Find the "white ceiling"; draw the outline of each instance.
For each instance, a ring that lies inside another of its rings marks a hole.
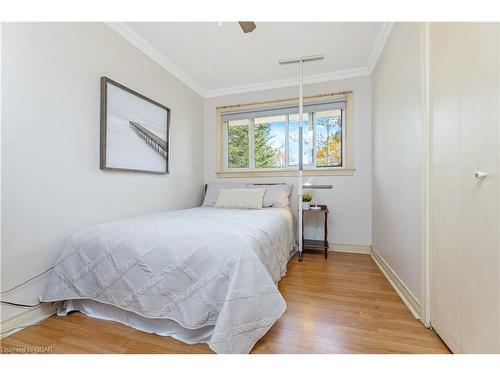
[[[390,25],[382,23],[296,22],[256,22],[257,27],[252,33],[244,34],[236,22],[223,22],[221,26],[216,22],[143,22],[131,23],[110,24],[110,26],[132,42],[203,96],[213,96],[255,90],[264,88],[289,86],[297,83],[298,68],[296,64],[278,65],[278,59],[309,55],[324,54],[324,60],[306,63],[304,73],[306,82],[317,82],[370,74],[390,31]]]

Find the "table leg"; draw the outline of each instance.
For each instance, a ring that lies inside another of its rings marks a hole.
[[[325,259],[327,259],[328,247],[328,235],[327,218],[327,214],[325,211],[324,222],[324,239],[325,255]]]

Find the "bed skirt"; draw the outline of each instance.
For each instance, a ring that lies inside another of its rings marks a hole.
[[[79,300],[68,300],[64,302],[63,307],[58,310],[58,316],[64,316],[73,311],[78,311],[90,317],[105,320],[118,322],[144,332],[157,334],[161,336],[172,337],[187,344],[208,343],[212,334],[214,329],[213,325],[195,329],[185,328],[173,320],[169,319],[153,318],[147,318],[132,312],[124,310],[118,307],[101,303],[93,300],[85,299]]]

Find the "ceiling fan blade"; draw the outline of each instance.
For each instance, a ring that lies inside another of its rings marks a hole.
[[[244,33],[249,33],[253,31],[256,27],[255,23],[251,21],[238,21],[239,24]]]

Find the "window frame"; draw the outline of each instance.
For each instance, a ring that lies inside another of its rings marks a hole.
[[[254,120],[249,118],[249,168],[227,168],[227,129],[222,118],[224,113],[245,110],[260,110],[271,109],[276,107],[297,104],[298,98],[279,100],[247,104],[223,106],[216,108],[217,139],[217,152],[218,152],[216,173],[217,177],[255,177],[278,176],[297,176],[298,166],[289,167],[289,115],[286,116],[285,129],[285,167],[267,168],[254,168],[254,143],[250,138],[255,136],[255,125]],[[304,166],[304,175],[308,176],[317,175],[353,175],[355,170],[353,163],[353,128],[352,105],[352,91],[335,93],[304,97],[304,104],[313,104],[328,101],[334,101],[345,100],[345,106],[342,116],[342,166],[336,167],[328,167]],[[315,138],[315,128],[313,124],[313,161],[315,157],[316,145]],[[310,112],[309,121],[313,120]]]

